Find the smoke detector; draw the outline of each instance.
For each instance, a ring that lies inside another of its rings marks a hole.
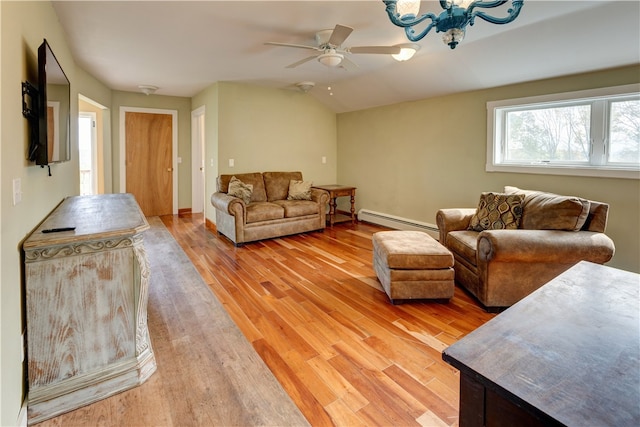
[[[157,86],[149,85],[142,85],[138,86],[141,92],[147,95],[149,95],[155,93],[158,89],[158,87]]]
[[[310,81],[305,81],[303,82],[297,83],[296,85],[302,92],[306,93],[310,90],[315,86],[315,83]]]

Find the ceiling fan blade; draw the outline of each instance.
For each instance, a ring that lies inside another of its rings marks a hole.
[[[291,64],[285,67],[286,68],[294,68],[300,65],[309,61],[317,58],[317,56],[311,56]]]
[[[282,46],[287,47],[302,48],[307,49],[318,50],[318,48],[314,46],[302,45],[285,43],[273,42],[266,42],[263,44],[269,45]]]
[[[350,35],[353,30],[353,28],[337,24],[334,29],[327,43],[334,46],[340,46],[346,39]]]
[[[351,53],[358,54],[399,54],[401,50],[401,47],[391,46],[359,46],[357,47],[352,47],[347,50]]]
[[[339,66],[344,68],[347,70],[355,70],[359,68],[357,64],[350,60],[346,57],[344,57],[340,63]]]

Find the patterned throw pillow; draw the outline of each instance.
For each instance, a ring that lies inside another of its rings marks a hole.
[[[228,192],[227,194],[231,196],[237,197],[243,200],[245,204],[249,204],[253,190],[253,185],[244,183],[240,180],[234,176],[229,180]]]
[[[522,215],[522,206],[525,195],[521,194],[508,194],[486,192],[481,194],[477,210],[473,216],[468,227],[469,230],[480,231],[494,229],[517,229]]]
[[[290,180],[289,188],[288,193],[287,200],[311,200],[311,190],[312,182],[310,181]]]

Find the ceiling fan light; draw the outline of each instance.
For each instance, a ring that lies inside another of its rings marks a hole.
[[[317,60],[324,65],[328,67],[335,67],[339,65],[342,61],[344,57],[342,54],[337,53],[335,51],[322,54],[317,57]]]
[[[394,45],[401,48],[400,53],[396,54],[392,54],[393,58],[398,61],[406,61],[412,58],[416,52],[420,49],[420,45],[413,43],[406,43],[404,44]]]

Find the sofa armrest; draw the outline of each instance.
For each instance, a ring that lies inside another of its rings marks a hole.
[[[241,199],[227,194],[222,192],[214,192],[211,197],[211,203],[213,207],[226,213],[230,215],[236,215],[236,212],[239,212],[244,218],[245,206],[244,201]]]
[[[574,263],[584,260],[602,264],[609,261],[613,256],[615,249],[614,242],[604,233],[584,231],[538,230],[484,230],[478,236],[477,253],[478,263],[493,261],[512,263]]]
[[[450,208],[446,209],[439,209],[436,215],[436,221],[439,232],[439,241],[446,246],[445,242],[446,236],[450,231],[466,230],[473,215],[477,210],[474,208]]]
[[[324,206],[329,202],[329,193],[325,190],[315,188],[311,188],[311,199],[316,202]]]

